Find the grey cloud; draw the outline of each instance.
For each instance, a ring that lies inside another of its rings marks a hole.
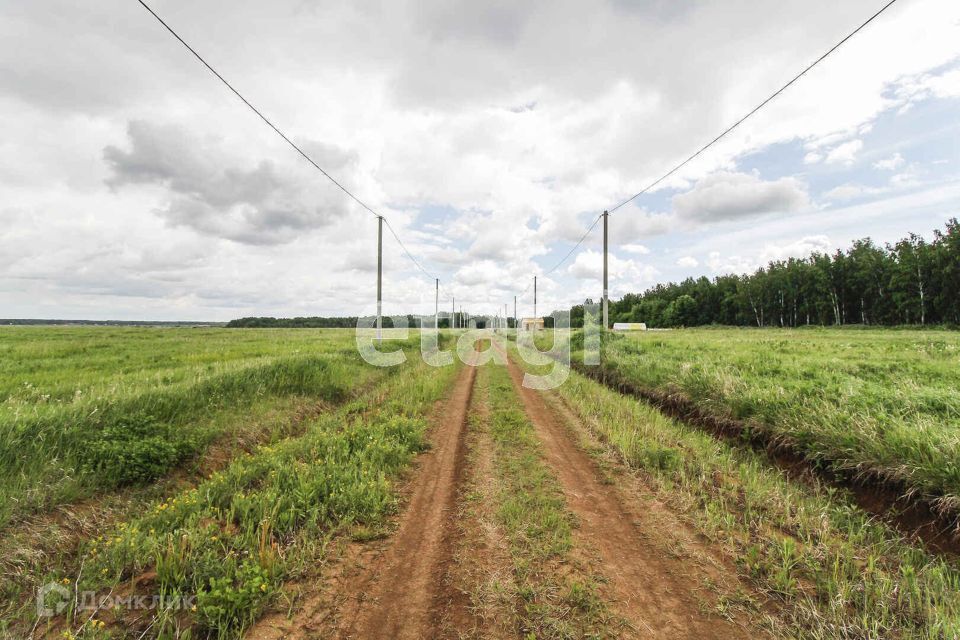
[[[677,216],[691,222],[711,222],[740,219],[768,213],[785,213],[798,211],[810,205],[806,187],[796,178],[786,177],[771,181],[764,181],[754,174],[719,171],[699,181],[691,190],[673,197],[672,202],[674,211]]]
[[[281,171],[270,161],[262,160],[252,168],[237,167],[221,144],[198,139],[176,125],[157,125],[142,121],[128,123],[129,151],[111,145],[104,149],[104,157],[112,172],[107,184],[114,188],[130,185],[159,185],[167,190],[170,198],[156,212],[171,225],[190,228],[202,234],[224,238],[245,244],[268,245],[290,242],[298,233],[323,227],[345,212],[349,203],[341,192],[318,176],[303,176],[303,168]],[[303,147],[329,171],[341,176],[354,170],[355,158],[342,150],[311,141]]]
[[[437,4],[432,12],[424,12],[423,17],[424,25],[433,38],[439,41],[448,40],[461,41],[465,39],[484,41],[496,46],[511,45],[519,40],[528,21],[532,16],[521,4],[507,0],[482,3],[470,2],[459,3],[447,2]]]

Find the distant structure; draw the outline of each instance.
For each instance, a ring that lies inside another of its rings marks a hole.
[[[646,331],[647,327],[645,323],[613,323],[613,331]]]
[[[544,327],[544,318],[523,318],[521,321],[521,330],[526,331],[531,331],[542,330]]]

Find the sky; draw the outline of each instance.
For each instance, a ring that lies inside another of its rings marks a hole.
[[[599,224],[567,261],[557,266],[600,213],[639,191],[749,111],[883,6],[879,0],[687,1],[435,1],[274,2],[153,0],[150,5],[242,93],[329,173],[389,222],[419,267],[388,231],[384,238],[384,313],[433,313],[435,276],[440,279],[440,307],[491,315],[518,296],[519,315],[532,312],[532,277],[538,275],[538,312],[601,297],[602,230]],[[323,177],[230,93],[134,0],[85,2],[0,0],[0,318],[222,320],[245,316],[360,315],[375,313],[377,220]],[[960,4],[954,0],[902,0],[726,138],[654,189],[609,215],[611,297],[682,278],[749,272],[768,261],[845,247],[859,237],[890,243],[912,232],[927,236],[960,211]]]

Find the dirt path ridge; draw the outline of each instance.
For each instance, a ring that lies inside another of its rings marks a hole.
[[[602,572],[609,581],[616,600],[614,607],[634,625],[637,637],[701,640],[712,639],[748,638],[751,634],[733,623],[703,610],[705,598],[698,598],[696,591],[706,589],[683,560],[665,555],[664,546],[650,541],[671,536],[671,531],[648,531],[638,505],[626,504],[614,486],[603,483],[596,464],[589,455],[580,449],[559,417],[546,403],[540,392],[522,387],[523,373],[511,360],[508,366],[515,387],[544,447],[546,459],[560,480],[570,508],[579,519],[578,535],[600,552]]]

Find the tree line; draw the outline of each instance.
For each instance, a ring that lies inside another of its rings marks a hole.
[[[960,223],[954,217],[928,241],[914,233],[896,243],[879,246],[868,237],[857,241],[845,251],[839,250],[832,254],[815,253],[807,257],[773,261],[753,274],[690,278],[678,283],[659,284],[640,294],[628,294],[610,305],[610,322],[644,322],[653,327],[693,326],[714,324],[765,327],[794,327],[806,325],[919,325],[942,324],[960,325]],[[571,325],[582,326],[583,309],[582,304],[571,311]]]
[[[310,317],[278,318],[274,317],[245,317],[229,321],[225,326],[229,328],[356,328],[358,324],[358,317],[326,317],[314,316]],[[407,327],[416,328],[420,326],[421,318],[407,314]],[[383,328],[394,328],[393,317],[383,316]],[[440,318],[440,328],[445,328],[449,326],[449,318]],[[367,321],[372,326],[374,318],[368,316]],[[428,320],[432,326],[432,315]]]
[[[286,318],[264,317],[245,317],[229,321],[226,326],[230,328],[353,328],[357,326],[357,317],[302,317]]]

